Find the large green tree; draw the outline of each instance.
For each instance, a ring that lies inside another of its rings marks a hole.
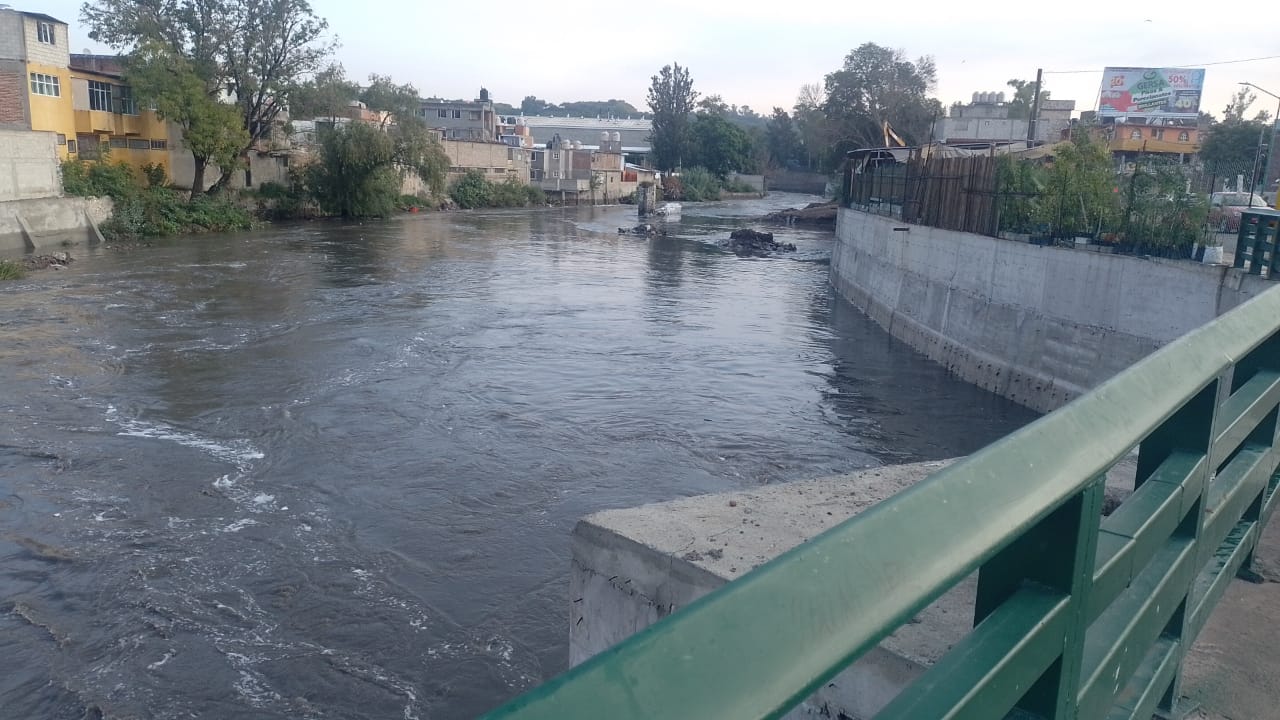
[[[436,195],[442,194],[449,160],[423,126],[413,123],[397,124],[388,131],[367,123],[351,122],[325,134],[317,158],[307,169],[307,184],[323,210],[346,217],[381,217],[391,213],[406,172],[412,172],[422,179]]]
[[[159,116],[179,126],[183,132],[182,143],[193,154],[194,168],[191,192],[193,198],[205,191],[205,169],[212,163],[221,168],[234,168],[238,163],[239,155],[248,142],[248,134],[235,107],[217,101],[209,95],[207,85],[186,59],[175,54],[169,46],[156,42],[146,42],[135,50],[128,59],[126,77],[137,97],[153,104]]]
[[[828,120],[824,109],[825,103],[825,94],[820,83],[810,83],[801,86],[793,111],[793,116],[800,139],[804,165],[809,171],[819,171],[824,169],[831,139],[832,125]]]
[[[129,53],[149,42],[164,44],[176,56],[184,59],[212,98],[229,98],[239,114],[250,139],[240,150],[245,153],[255,142],[270,138],[275,120],[287,106],[291,95],[307,78],[322,70],[335,45],[326,39],[328,23],[314,14],[307,0],[91,0],[82,6],[81,17],[90,30],[90,38]],[[225,187],[233,170],[225,166],[217,187]]]
[[[690,119],[698,94],[693,88],[693,82],[688,70],[675,63],[663,67],[658,75],[653,76],[647,99],[652,116],[652,128],[650,138],[655,165],[661,170],[670,171],[680,167],[688,152]]]
[[[295,120],[335,116],[348,107],[351,102],[359,97],[360,90],[356,83],[349,80],[342,65],[334,63],[316,73],[304,81],[292,92],[288,109],[290,117]]]
[[[1264,111],[1257,113],[1253,120],[1246,120],[1245,116],[1257,97],[1245,87],[1234,95],[1224,109],[1222,121],[1213,123],[1209,128],[1200,149],[1200,158],[1208,172],[1222,176],[1241,174],[1248,175],[1256,168],[1261,173],[1264,163],[1254,161],[1259,152],[1260,142],[1265,142],[1270,128],[1270,113]]]
[[[827,75],[825,79],[826,96],[823,109],[836,134],[830,150],[839,157],[846,151],[860,147],[876,147],[884,144],[883,124],[887,122],[909,145],[928,141],[931,123],[941,112],[941,104],[930,95],[936,84],[936,69],[932,58],[926,56],[912,62],[900,51],[867,42],[847,55],[841,68]]]
[[[765,142],[770,162],[777,167],[788,168],[794,166],[799,159],[801,152],[800,137],[792,118],[782,107],[774,107],[772,114],[766,125],[765,136]]]
[[[740,172],[751,169],[753,148],[752,140],[748,133],[719,114],[707,113],[698,113],[694,117],[690,127],[690,141],[689,159],[690,165],[704,167],[722,179],[731,172]]]

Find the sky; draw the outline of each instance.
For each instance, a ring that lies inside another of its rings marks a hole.
[[[553,102],[620,98],[643,110],[650,77],[673,61],[690,68],[696,90],[766,114],[774,106],[792,108],[801,84],[816,83],[841,66],[845,55],[865,41],[900,49],[912,58],[931,54],[939,68],[936,95],[945,105],[968,100],[974,91],[1011,91],[1004,83],[1013,78],[1034,79],[1037,68],[1045,69],[1045,87],[1055,99],[1075,99],[1077,111],[1095,108],[1103,67],[1206,66],[1206,84],[1202,109],[1219,115],[1240,82],[1249,81],[1280,95],[1280,57],[1223,65],[1206,64],[1280,55],[1276,35],[1249,21],[1270,16],[1240,11],[1218,13],[1203,3],[1178,0],[1151,3],[1085,0],[1068,3],[1033,3],[998,0],[966,4],[925,0],[910,3],[795,0],[767,3],[744,0],[648,0],[638,3],[602,3],[579,0],[488,5],[452,0],[353,2],[349,0],[311,0],[315,13],[329,21],[331,33],[341,44],[336,56],[354,80],[376,72],[416,86],[422,95],[472,99],[483,85],[496,101],[517,105],[528,94]],[[48,13],[71,24],[72,50],[107,51],[89,41],[76,0],[8,0],[15,8]],[[1275,111],[1279,100],[1261,94],[1253,109]]]

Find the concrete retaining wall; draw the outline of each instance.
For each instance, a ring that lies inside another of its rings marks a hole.
[[[90,198],[68,197],[64,198],[46,198],[0,202],[0,251],[38,250],[70,244],[91,243],[100,240],[96,226],[112,216],[112,201],[107,198]]]
[[[964,379],[1033,409],[1046,413],[1062,405],[1165,344],[1273,286],[1272,282],[1228,268],[1047,247],[913,225],[849,209],[840,209],[830,277],[835,289],[892,334]]]
[[[0,202],[38,198],[59,197],[62,193],[59,163],[55,133],[20,130],[0,130]]]

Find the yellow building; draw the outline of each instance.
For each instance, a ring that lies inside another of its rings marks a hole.
[[[152,110],[141,108],[122,78],[122,67],[117,57],[70,54],[67,24],[45,14],[0,9],[0,127],[55,132],[60,157],[93,160],[105,157],[113,161],[122,161],[139,168],[152,163],[168,170],[170,138],[166,123]]]

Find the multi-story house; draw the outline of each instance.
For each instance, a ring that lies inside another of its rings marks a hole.
[[[471,102],[462,101],[428,100],[422,101],[419,111],[419,115],[429,127],[440,132],[441,139],[479,142],[498,142],[498,121],[487,89],[482,88],[478,99]]]
[[[76,158],[95,159],[105,156],[139,167],[150,164],[168,168],[170,139],[166,123],[153,111],[138,106],[131,89],[123,80],[123,69],[116,57],[70,54],[67,24],[45,14],[0,9],[0,127],[55,133],[60,159]]]

